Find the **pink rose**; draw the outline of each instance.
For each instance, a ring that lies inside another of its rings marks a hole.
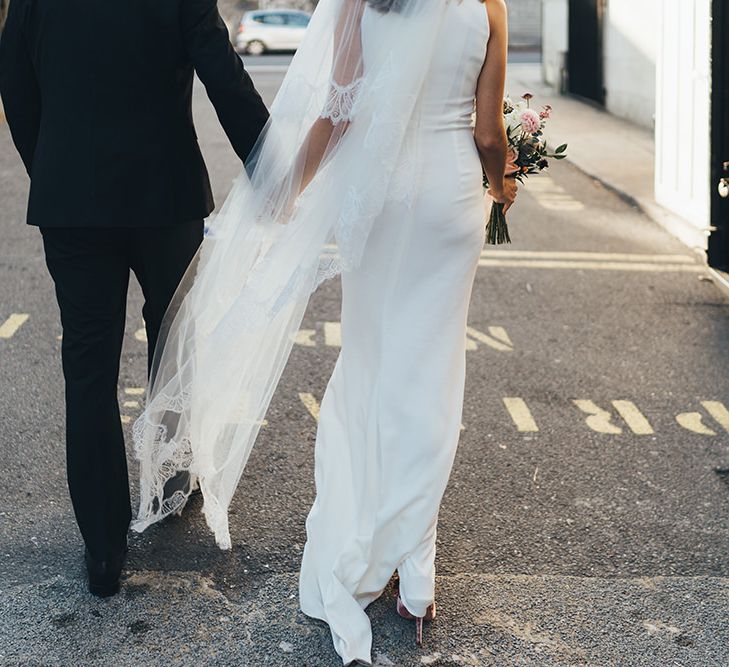
[[[526,133],[532,134],[539,131],[541,124],[539,114],[531,109],[527,109],[520,115],[520,120],[522,128]]]
[[[540,119],[549,119],[551,116],[552,107],[549,105],[545,105],[543,109],[540,113],[539,115]]]

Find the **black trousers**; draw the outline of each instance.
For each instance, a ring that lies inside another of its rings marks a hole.
[[[141,286],[145,300],[143,311],[148,340],[148,357],[151,361],[163,316],[179,282],[203,238],[203,222],[197,221],[169,227],[136,228],[41,228],[47,265],[54,281],[63,330],[62,357],[66,391],[66,428],[68,484],[76,518],[85,543],[93,557],[103,560],[125,549],[131,511],[125,448],[118,402],[118,376],[125,325],[127,296],[130,270],[134,272]]]

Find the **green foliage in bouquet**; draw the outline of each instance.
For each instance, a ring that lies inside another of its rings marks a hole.
[[[506,175],[523,183],[525,178],[533,174],[537,174],[549,167],[549,159],[561,160],[566,157],[567,144],[561,144],[551,154],[548,149],[544,133],[547,122],[551,116],[552,108],[548,105],[543,106],[541,111],[537,112],[529,107],[533,95],[526,92],[518,103],[514,103],[508,95],[504,100],[503,112],[508,144]],[[505,215],[503,203],[493,202],[486,230],[486,242],[493,245],[511,242]],[[488,189],[489,183],[484,172],[484,187]]]

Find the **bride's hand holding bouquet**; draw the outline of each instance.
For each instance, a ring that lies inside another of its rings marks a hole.
[[[522,183],[527,176],[541,172],[549,166],[548,158],[560,160],[566,157],[567,144],[562,144],[552,153],[548,152],[546,140],[543,133],[552,110],[549,105],[545,105],[539,113],[530,107],[531,93],[525,93],[519,102],[514,103],[508,95],[504,99],[504,119],[508,144],[504,183],[503,187],[496,189],[490,185],[484,172],[484,186],[493,200],[491,211],[486,230],[486,242],[493,245],[511,242],[505,215],[516,197],[517,181]]]

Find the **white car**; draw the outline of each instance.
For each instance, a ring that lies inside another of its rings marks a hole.
[[[311,17],[308,13],[296,10],[260,10],[247,12],[241,19],[236,39],[237,52],[259,55],[269,51],[295,51],[300,45]]]

